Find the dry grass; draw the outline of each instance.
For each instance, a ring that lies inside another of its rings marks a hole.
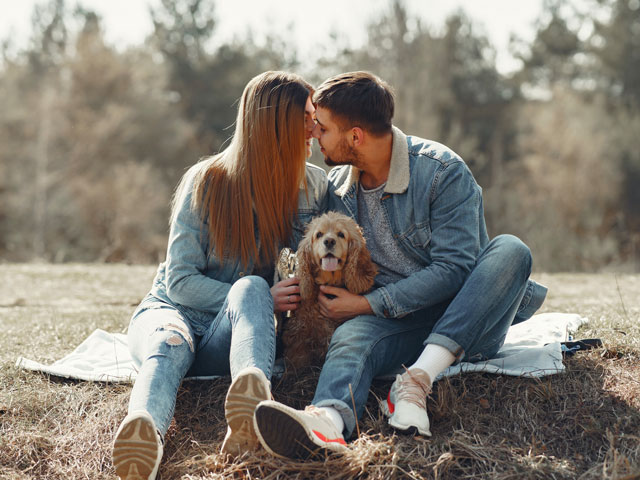
[[[429,402],[433,439],[397,436],[380,415],[375,398],[385,396],[390,382],[375,382],[365,416],[359,424],[361,434],[347,455],[302,463],[279,460],[257,451],[230,462],[217,453],[225,431],[223,400],[230,381],[185,382],[179,393],[177,413],[167,435],[165,456],[160,472],[160,479],[276,478],[381,478],[452,479],[471,478],[512,479],[640,479],[640,288],[640,276],[558,274],[536,276],[551,289],[543,311],[577,312],[592,321],[577,334],[583,338],[596,336],[604,339],[606,348],[578,354],[566,360],[566,373],[538,380],[479,374],[469,374],[439,381]],[[146,293],[154,273],[154,267],[83,265],[0,265],[0,325],[2,329],[0,357],[0,479],[92,479],[115,478],[109,457],[112,437],[126,409],[130,386],[69,381],[14,369],[13,363],[20,354],[46,363],[62,357],[97,328],[118,332],[124,328],[135,303]],[[303,407],[312,398],[318,371],[309,371],[297,378],[274,384],[275,398],[293,406]]]

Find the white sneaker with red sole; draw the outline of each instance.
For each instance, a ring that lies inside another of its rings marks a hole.
[[[431,380],[426,372],[415,367],[401,375],[397,375],[385,400],[380,401],[381,410],[388,418],[389,425],[400,432],[408,434],[418,434],[431,437],[429,417],[426,408],[426,400],[431,391]]]
[[[320,409],[310,405],[303,410],[297,410],[275,401],[262,401],[256,409],[254,418],[257,434],[261,444],[270,453],[281,458],[302,459],[326,457],[329,452],[345,452],[348,448],[341,433],[327,414]]]

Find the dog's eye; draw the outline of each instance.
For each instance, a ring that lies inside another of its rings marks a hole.
[[[340,230],[337,234],[338,237],[341,238],[345,238],[345,236],[343,232],[341,231]]]
[[[323,235],[324,234],[320,231],[319,230],[316,234],[316,238],[318,239],[322,237]]]

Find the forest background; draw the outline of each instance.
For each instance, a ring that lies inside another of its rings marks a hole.
[[[142,43],[119,50],[107,43],[99,15],[83,6],[71,8],[64,0],[45,0],[34,7],[29,45],[16,52],[9,37],[0,40],[0,262],[107,262],[154,263],[164,258],[168,230],[169,200],[183,171],[202,157],[221,150],[233,131],[237,101],[248,79],[264,70],[281,69],[300,73],[314,85],[339,72],[363,69],[374,72],[394,86],[397,100],[395,124],[406,132],[448,144],[464,158],[484,191],[489,234],[511,233],[522,237],[532,250],[537,271],[613,271],[640,272],[640,0],[545,0],[532,42],[513,37],[510,51],[521,61],[518,70],[505,75],[496,69],[496,51],[483,28],[459,10],[437,31],[411,17],[403,0],[395,0],[368,24],[366,45],[352,49],[335,36],[333,52],[310,64],[302,61],[283,35],[272,34],[259,44],[249,35],[210,46],[216,29],[215,0],[162,0],[150,9],[155,31]],[[323,165],[320,153],[315,150],[312,162]]]

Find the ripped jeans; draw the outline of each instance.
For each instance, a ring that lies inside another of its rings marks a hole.
[[[177,391],[183,378],[187,376],[197,376],[230,375],[233,379],[241,369],[252,366],[260,368],[270,380],[275,357],[276,337],[273,313],[273,301],[267,282],[258,276],[247,276],[237,281],[232,287],[220,312],[216,315],[211,315],[211,322],[206,332],[200,336],[195,333],[188,318],[176,307],[149,295],[142,302],[133,314],[128,331],[129,348],[134,361],[139,369],[130,397],[128,413],[144,409],[151,415],[161,436],[165,435],[174,413]]]

